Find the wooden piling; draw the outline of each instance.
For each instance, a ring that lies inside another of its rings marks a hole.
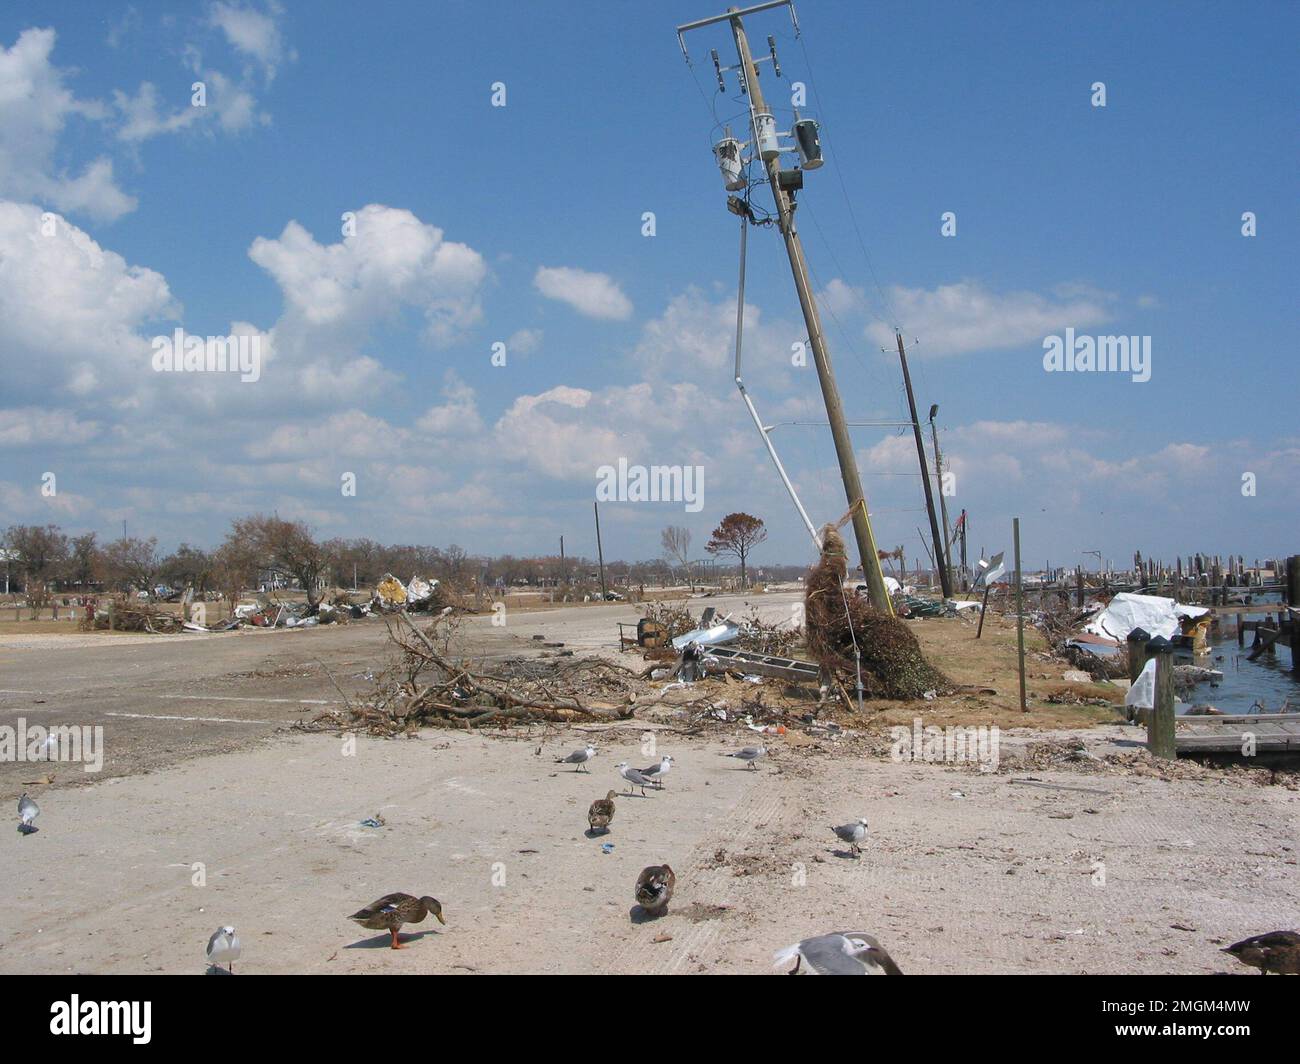
[[[1173,644],[1159,636],[1146,644],[1146,655],[1156,658],[1154,699],[1147,723],[1147,746],[1153,756],[1171,760],[1176,758],[1174,707],[1175,702],[1173,668]]]

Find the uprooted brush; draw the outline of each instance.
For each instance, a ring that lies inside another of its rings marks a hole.
[[[410,734],[420,727],[437,725],[471,727],[529,721],[576,722],[626,719],[632,715],[643,674],[601,659],[517,659],[496,663],[491,670],[471,667],[470,661],[452,656],[446,616],[439,616],[423,631],[405,614],[396,614],[389,634],[399,654],[391,667],[376,679],[373,693],[361,700],[350,698],[340,689],[346,708],[323,713],[298,726],[307,730],[361,728],[372,734],[387,736]]]
[[[805,604],[806,643],[813,659],[847,686],[855,685],[857,673],[855,656],[860,660],[864,692],[870,697],[893,699],[914,699],[931,690],[944,691],[952,686],[948,678],[925,659],[916,637],[905,622],[879,611],[855,594],[845,592],[843,585],[848,565],[844,541],[831,525],[824,528],[822,556],[806,577]]]

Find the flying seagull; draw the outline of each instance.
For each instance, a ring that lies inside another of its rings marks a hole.
[[[573,764],[575,773],[580,768],[596,754],[596,748],[588,743],[583,749],[576,750],[564,757],[555,759],[556,764]],[[584,768],[583,771],[590,771]]]
[[[1259,968],[1262,974],[1267,974],[1271,971],[1281,974],[1300,974],[1300,933],[1288,930],[1271,932],[1251,937],[1225,948],[1221,951],[1230,954],[1242,963]]]
[[[747,747],[737,752],[729,753],[724,756],[743,760],[749,769],[755,769],[757,761],[766,755],[767,751],[765,746],[760,745],[755,747]]]
[[[675,886],[675,874],[669,865],[665,864],[660,866],[647,866],[638,877],[635,889],[635,899],[647,913],[659,915],[665,912]]]
[[[852,823],[839,826],[833,826],[831,829],[838,838],[851,846],[853,855],[857,856],[860,852],[860,844],[866,839],[868,824],[866,818],[860,818]]]
[[[849,931],[830,933],[806,939],[776,952],[774,956],[774,966],[781,967],[793,960],[796,966],[788,974],[798,974],[802,962],[806,961],[813,975],[899,975],[903,974],[889,955],[874,937],[864,932]]]
[[[21,834],[28,835],[39,830],[34,825],[34,821],[41,812],[36,802],[25,793],[20,796],[18,804],[18,812],[20,819],[18,830]]]
[[[638,770],[641,775],[651,780],[659,787],[663,787],[663,778],[669,773],[674,757],[665,754],[658,763],[649,767]]]
[[[205,951],[205,957],[209,965],[218,967],[222,964],[228,964],[230,974],[233,974],[233,963],[241,957],[241,943],[233,926],[222,926],[215,931],[210,938]]]
[[[654,785],[654,779],[646,777],[641,771],[631,768],[625,760],[616,766],[621,777],[630,784],[639,787],[643,796],[645,795],[645,787]]]

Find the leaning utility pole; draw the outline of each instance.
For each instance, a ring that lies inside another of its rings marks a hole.
[[[800,171],[782,171],[779,152],[761,151],[800,303],[828,417],[870,600],[876,609],[892,614],[892,603],[884,583],[855,456],[811,286],[801,240],[794,223],[794,197],[781,178],[784,173],[802,177]],[[759,75],[740,16],[791,4],[786,0],[777,0],[742,10],[733,7],[727,13],[678,27],[679,41],[684,31],[724,21],[729,22],[739,60],[743,91],[748,93],[751,129],[756,152],[761,143],[775,143],[775,126],[759,83]]]
[[[921,431],[901,332],[895,333],[919,460],[934,548],[934,563],[939,573],[942,593],[945,598],[952,598],[952,591],[948,571],[945,561],[943,542],[939,529]]]
[[[603,549],[601,541],[601,537],[599,517],[598,502],[594,502],[593,506],[595,517],[595,524],[598,552],[598,560],[602,602],[606,600],[607,596],[607,590],[605,576],[605,571],[603,561]]]
[[[936,481],[939,487],[940,511],[942,522],[945,563],[950,574],[952,569],[952,555],[951,548],[952,536],[946,508],[946,495],[944,490],[941,454],[937,437],[937,428],[935,419],[938,411],[938,404],[931,405],[929,421],[931,427],[936,470],[935,471]]]

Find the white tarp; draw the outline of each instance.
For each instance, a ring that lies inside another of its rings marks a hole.
[[[1207,608],[1177,603],[1173,598],[1119,592],[1112,600],[1109,606],[1084,626],[1085,632],[1122,641],[1136,628],[1142,628],[1152,637],[1160,636],[1170,640],[1180,632],[1179,617],[1200,617],[1208,612]]]
[[[1156,658],[1148,660],[1136,681],[1132,683],[1126,694],[1124,703],[1130,710],[1140,708],[1149,709],[1153,708],[1154,700]],[[1134,715],[1130,712],[1129,717]]]

